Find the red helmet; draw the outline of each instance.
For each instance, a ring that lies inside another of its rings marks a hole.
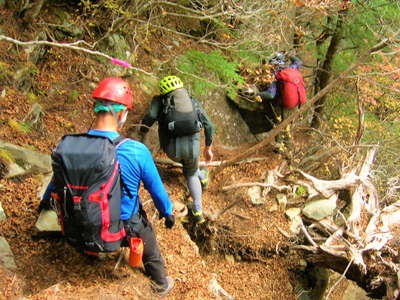
[[[133,107],[133,103],[132,105],[133,99],[132,90],[127,82],[119,78],[115,77],[109,77],[102,80],[97,87],[92,93],[92,98],[98,98],[121,104],[126,105],[128,110],[131,110]]]

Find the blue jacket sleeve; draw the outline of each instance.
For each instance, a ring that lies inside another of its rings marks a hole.
[[[290,63],[289,68],[298,69],[300,69],[302,67],[303,63],[301,59],[295,56],[293,56],[289,59],[291,59],[291,65]]]
[[[259,94],[263,101],[266,101],[271,100],[275,98],[277,94],[277,81],[273,81],[268,87],[266,90],[260,92]]]
[[[43,195],[39,205],[39,210],[40,212],[43,208],[44,209],[46,210],[51,209],[51,193],[54,191],[55,187],[54,183],[53,182],[54,178],[52,178],[47,187]]]
[[[51,180],[48,185],[45,191],[45,192],[42,197],[42,201],[50,201],[51,195],[51,194],[54,190],[55,186],[54,185],[53,180]]]
[[[162,216],[172,215],[173,206],[166,191],[164,187],[153,159],[149,150],[145,146],[145,158],[143,162],[142,175],[143,175],[142,180],[146,189],[151,195],[154,203],[157,209]]]
[[[138,192],[141,182],[143,182],[145,187],[151,195],[154,203],[159,212],[163,216],[172,214],[172,204],[163,185],[150,152],[147,147],[143,144],[133,140],[128,140],[117,149],[117,155],[120,163],[121,177],[127,189],[122,189],[121,210],[121,218],[125,220],[131,217],[132,213],[135,214],[139,211],[139,197]],[[128,189],[129,193],[125,190]]]

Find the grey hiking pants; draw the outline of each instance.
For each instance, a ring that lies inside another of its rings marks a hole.
[[[182,163],[183,167],[183,173],[187,181],[188,188],[194,203],[194,209],[197,213],[202,211],[202,189],[200,180],[204,179],[205,175],[203,171],[199,170],[200,142],[200,134],[198,133],[190,136],[176,137],[170,138],[167,144],[163,149],[169,158],[176,162]]]

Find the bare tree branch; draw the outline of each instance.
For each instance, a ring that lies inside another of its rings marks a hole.
[[[118,60],[106,54],[99,51],[92,50],[85,48],[76,46],[81,43],[88,44],[84,41],[78,41],[71,43],[61,43],[45,41],[35,41],[23,42],[0,34],[0,40],[4,40],[21,46],[42,45],[53,46],[62,48],[66,48],[87,53],[94,55],[103,57],[109,59],[111,63],[118,64],[145,74],[152,77],[156,77],[155,75],[144,70],[140,68],[134,67],[126,62]]]

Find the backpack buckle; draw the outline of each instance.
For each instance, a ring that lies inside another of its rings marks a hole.
[[[74,196],[72,197],[73,201],[73,209],[76,210],[81,210],[81,203],[80,205],[82,197],[83,196]]]

